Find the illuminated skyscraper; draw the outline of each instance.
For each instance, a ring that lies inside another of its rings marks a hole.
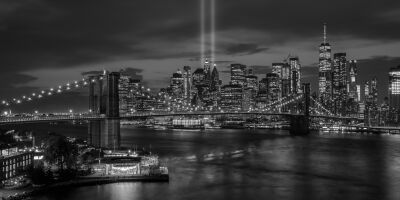
[[[240,110],[242,109],[243,87],[240,85],[225,85],[221,87],[221,94],[220,107],[224,110]]]
[[[172,95],[174,99],[179,100],[183,100],[184,94],[184,79],[181,71],[178,69],[176,73],[173,73],[173,75],[171,79],[171,83],[170,86]]]
[[[366,82],[365,85],[364,89],[365,93],[365,121],[367,125],[377,125],[379,120],[378,107],[378,96],[377,81],[376,77],[371,80]]]
[[[210,84],[210,95],[212,103],[212,107],[213,105],[215,109],[218,105],[218,102],[220,97],[221,81],[219,78],[219,73],[215,64],[212,70]]]
[[[231,84],[234,85],[239,85],[244,86],[245,82],[245,78],[246,66],[241,64],[231,64]]]
[[[334,55],[333,68],[333,78],[332,83],[333,87],[333,91],[334,111],[339,114],[340,113],[344,114],[345,112],[345,108],[346,100],[348,99],[347,90],[347,66],[346,53],[335,53]]]
[[[389,74],[389,103],[390,107],[395,109],[400,110],[400,65],[396,67],[390,69]]]
[[[319,93],[320,99],[324,101],[324,100],[332,98],[332,67],[331,52],[331,48],[330,44],[326,41],[327,37],[326,36],[326,28],[327,28],[326,24],[324,24],[324,28],[323,43],[322,42],[319,48]]]
[[[272,73],[276,74],[279,78],[278,79],[279,98],[283,97],[282,96],[282,71],[285,64],[283,63],[272,63]]]
[[[184,88],[184,98],[187,103],[189,103],[191,100],[191,94],[192,82],[192,78],[191,67],[189,66],[184,66],[183,70]]]
[[[346,53],[335,53],[334,56],[333,76],[333,81],[332,79],[333,87],[333,92],[334,98],[336,98],[341,95],[346,93],[348,91],[346,90],[347,84],[347,72],[346,70],[347,68]]]
[[[219,93],[220,89],[221,81],[219,78],[219,73],[217,69],[216,65],[214,65],[211,75],[211,79],[210,88],[211,91],[218,91]]]
[[[203,70],[204,68],[205,78],[206,83],[204,84],[209,84],[210,82],[212,70],[211,68],[212,64],[210,60],[206,59],[204,65]]]
[[[118,89],[119,97],[119,110],[121,115],[125,114],[129,112],[128,106],[130,98],[129,97],[130,88],[129,85],[130,80],[130,76],[125,75],[124,76],[123,71],[121,71],[121,75],[119,79],[119,83],[118,85],[119,91]]]
[[[301,66],[298,57],[291,57],[289,58],[289,62],[291,73],[291,78],[290,76],[291,84],[291,93],[294,94],[301,92],[301,72],[300,70]]]
[[[291,91],[291,69],[289,64],[287,63],[285,63],[282,68],[282,74],[281,78],[282,84],[281,91],[282,93],[282,97],[290,95]]]
[[[279,88],[279,77],[277,74],[273,73],[267,73],[266,76],[267,85],[266,83],[267,89],[268,99],[269,103],[273,102],[278,100],[280,91]]]
[[[348,88],[349,98],[353,99],[356,101],[358,101],[357,94],[357,86],[356,82],[357,72],[357,61],[355,60],[350,60],[349,63],[349,79]]]

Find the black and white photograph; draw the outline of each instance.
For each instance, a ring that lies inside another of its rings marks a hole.
[[[0,200],[302,200],[400,200],[400,0],[118,0],[0,0]]]

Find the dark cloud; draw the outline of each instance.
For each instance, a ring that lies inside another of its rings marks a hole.
[[[164,1],[156,0],[136,1],[122,0],[118,1],[96,0],[69,1],[65,0],[29,0],[25,1],[1,0],[0,5],[0,67],[2,71],[0,75],[0,92],[1,96],[20,95],[37,88],[25,85],[40,77],[28,76],[30,71],[48,69],[55,69],[83,71],[79,67],[129,60],[161,60],[173,58],[198,62],[199,50],[199,0],[172,0]],[[381,42],[383,44],[392,44],[400,41],[400,22],[398,18],[400,11],[400,1],[396,0],[375,1],[355,0],[338,0],[334,2],[327,0],[304,0],[300,1],[288,0],[273,1],[259,0],[217,0],[217,54],[228,61],[217,63],[222,73],[227,72],[224,68],[233,61],[244,62],[234,57],[252,56],[259,53],[269,54],[279,52],[281,46],[310,40],[315,42],[299,48],[309,50],[320,43],[323,21],[328,23],[328,41],[351,39],[356,40]],[[373,74],[377,76],[384,93],[387,82],[385,69],[400,64],[400,59],[389,57],[375,57],[368,59],[360,60],[360,80],[365,81]],[[144,79],[141,69],[132,68],[131,72],[137,78]],[[304,78],[308,78],[316,69],[304,68]],[[269,60],[256,60],[259,65],[273,63]],[[382,46],[376,50],[384,50]],[[319,54],[315,48],[315,55]],[[151,66],[155,68],[164,66]],[[258,71],[262,74],[266,71]]]
[[[256,66],[251,66],[248,68],[253,69],[253,73],[256,74],[265,76],[267,73],[271,73],[272,71],[272,67],[270,66],[266,66],[254,65]]]
[[[95,75],[100,75],[104,73],[104,71],[100,70],[95,70],[93,71],[82,72],[81,74],[82,76]]]
[[[126,68],[123,70],[123,74],[127,75],[133,78],[134,79],[139,80],[143,80],[143,76],[139,74],[143,72],[143,69],[131,68]]]
[[[260,47],[258,46],[260,45],[249,43],[242,43],[238,44],[230,44],[222,51],[227,55],[249,55],[259,53],[268,50],[268,48]]]

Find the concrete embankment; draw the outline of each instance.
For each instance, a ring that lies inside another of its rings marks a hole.
[[[10,190],[0,189],[0,200],[20,200],[25,199],[29,197],[42,194],[48,192],[46,191],[54,190],[62,188],[71,187],[76,187],[96,185],[123,182],[169,182],[169,175],[161,175],[159,176],[116,176],[84,177],[80,177],[76,179],[69,181],[56,183],[49,185],[36,188],[34,187],[27,188],[23,190]]]

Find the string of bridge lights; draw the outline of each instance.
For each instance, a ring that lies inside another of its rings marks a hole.
[[[269,103],[270,107],[266,110],[276,109],[277,107],[278,109],[283,107],[300,99],[303,97],[303,94],[301,94],[296,96],[293,98],[289,99],[288,98],[290,97],[285,97],[270,104]],[[287,99],[289,100],[285,101],[283,100],[286,100]],[[278,105],[275,105],[276,104]]]
[[[32,101],[36,99],[40,99],[46,97],[64,93],[73,89],[83,88],[84,87],[88,85],[91,80],[91,82],[95,82],[98,80],[94,79],[84,78],[82,80],[78,81],[67,82],[66,84],[60,85],[58,87],[54,87],[36,92],[31,93],[31,94],[13,98],[8,100],[2,100],[1,104],[5,106],[10,106],[14,104],[19,104]],[[101,80],[104,77],[100,77]]]
[[[83,78],[82,80],[69,82],[63,85],[59,85],[58,87],[53,87],[46,90],[42,90],[38,92],[31,93],[30,95],[24,95],[20,97],[13,98],[9,100],[4,100],[0,103],[3,105],[8,106],[15,104],[19,104],[54,95],[61,94],[70,90],[75,89],[86,87],[90,82],[94,82],[98,81],[98,79]],[[206,109],[202,106],[196,106],[186,102],[181,99],[175,98],[163,93],[158,93],[159,98],[157,98],[150,93],[151,89],[141,85],[141,90],[136,91],[136,95],[140,95],[141,96],[167,105],[171,108],[175,109],[194,110],[202,110]],[[271,110],[273,108],[280,108],[296,101],[304,96],[301,94],[293,98],[289,99],[287,97],[281,98],[267,105],[267,110]],[[311,99],[315,102],[317,106],[321,108],[330,115],[334,115],[317,101],[311,97]],[[102,80],[104,76],[100,76],[99,80]]]
[[[309,98],[314,102],[314,103],[328,114],[328,115],[333,116],[334,114],[323,106],[323,105],[316,100],[312,97]]]
[[[7,107],[13,105],[20,104],[47,97],[67,92],[73,89],[77,89],[82,88],[88,86],[90,82],[95,82],[99,80],[103,80],[105,77],[101,76],[97,79],[84,78],[79,81],[75,81],[67,82],[66,84],[60,85],[57,87],[53,87],[36,92],[34,92],[29,95],[24,95],[19,97],[15,97],[11,99],[3,100],[1,102],[2,105]],[[147,99],[150,99],[159,102],[163,102],[163,104],[168,104],[168,106],[172,106],[173,108],[192,109],[205,109],[201,106],[194,106],[183,101],[179,99],[171,97],[169,95],[158,93],[159,97],[163,96],[164,100],[159,99],[154,96],[150,93],[151,89],[141,85],[141,90],[136,91],[136,95],[139,95]]]

